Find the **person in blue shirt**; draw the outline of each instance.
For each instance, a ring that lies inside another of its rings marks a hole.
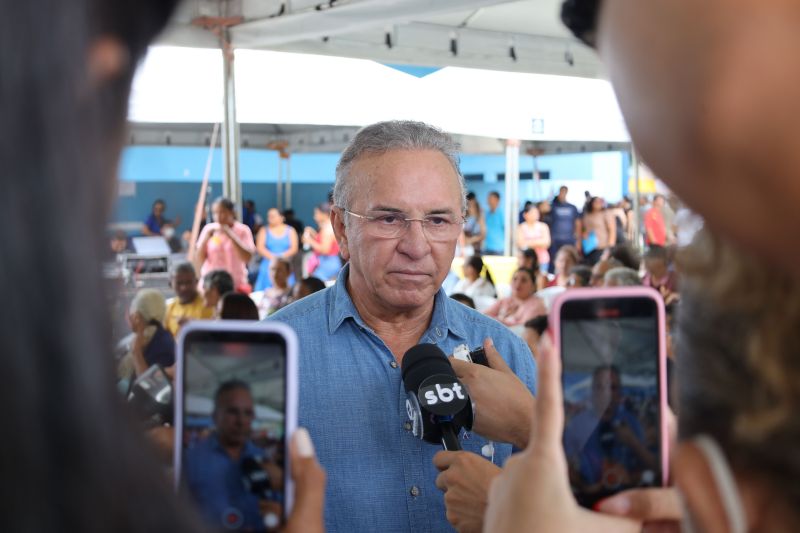
[[[173,237],[175,232],[175,227],[180,224],[180,216],[174,222],[165,218],[166,205],[165,201],[161,199],[156,199],[153,204],[151,213],[143,223],[142,232],[144,236],[156,236],[160,235],[169,239]]]
[[[579,242],[575,236],[581,234],[580,225],[580,213],[576,206],[567,201],[568,188],[565,186],[560,187],[558,195],[554,198],[551,205],[550,220],[551,241],[550,252],[550,257],[555,258],[560,248],[566,245],[575,246]],[[554,267],[554,261],[550,266],[551,273]]]
[[[220,385],[214,395],[213,419],[216,431],[195,445],[187,449],[185,455],[185,477],[189,491],[209,525],[226,529],[252,531],[266,531],[265,521],[260,510],[260,496],[248,490],[244,482],[244,463],[249,460],[251,464],[263,463],[264,452],[250,440],[255,412],[251,389],[245,381],[229,380]],[[270,463],[271,468],[265,468],[271,483],[275,489],[282,487],[282,471]],[[277,520],[281,513],[279,506],[274,512]]]
[[[454,367],[475,403],[476,420],[472,431],[461,431],[459,438],[463,452],[486,464],[503,464],[515,446],[524,447],[533,415],[535,363],[525,342],[499,323],[448,298],[440,286],[450,270],[465,214],[465,191],[457,160],[457,146],[448,134],[419,122],[396,121],[374,124],[361,130],[342,154],[337,170],[331,221],[342,255],[348,262],[338,275],[335,285],[289,305],[270,317],[294,327],[300,340],[299,375],[299,423],[310,431],[328,478],[325,523],[328,532],[383,531],[450,532],[443,494],[437,487],[433,457],[442,448],[415,438],[405,407],[406,395],[400,374],[405,351],[420,343],[434,343],[448,355],[459,345],[485,346],[496,369],[454,360]]]
[[[482,253],[485,255],[504,255],[505,247],[505,223],[503,210],[499,208],[500,198],[500,194],[496,191],[491,191],[487,197],[488,209],[485,214],[486,236],[483,245]]]

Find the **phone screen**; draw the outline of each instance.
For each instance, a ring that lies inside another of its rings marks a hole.
[[[216,530],[277,531],[283,522],[286,499],[286,459],[287,349],[284,336],[274,333],[248,331],[206,331],[190,330],[184,338],[181,404],[182,412],[179,488],[186,492],[210,527]]]
[[[603,498],[629,488],[661,486],[663,482],[661,419],[660,324],[656,299],[646,297],[603,298],[565,300],[560,309],[560,337],[563,366],[562,383],[564,392],[565,426],[563,439],[572,490],[581,505],[590,507]]]

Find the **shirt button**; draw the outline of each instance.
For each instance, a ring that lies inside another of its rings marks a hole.
[[[397,362],[394,360],[393,360],[389,362],[389,365],[393,368],[397,368],[398,366]]]
[[[412,423],[409,421],[405,421],[407,422],[404,422],[403,426],[406,431],[411,431],[413,426],[412,427]]]
[[[410,490],[410,494],[414,497],[418,497],[420,493],[420,489],[416,486],[412,486]]]

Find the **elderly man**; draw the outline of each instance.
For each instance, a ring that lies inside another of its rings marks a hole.
[[[457,161],[457,147],[447,134],[424,124],[413,122],[385,122],[362,128],[342,155],[337,172],[331,221],[343,256],[348,262],[333,287],[308,296],[271,317],[293,326],[300,339],[300,424],[309,429],[328,477],[325,520],[328,531],[449,531],[442,494],[435,485],[437,471],[431,459],[442,447],[425,443],[413,436],[407,417],[400,367],[404,353],[418,343],[435,343],[447,354],[464,342],[472,348],[484,344],[496,370],[454,360],[454,368],[469,388],[476,407],[475,431],[460,434],[461,446],[502,464],[511,453],[512,445],[524,446],[533,410],[534,366],[528,347],[501,324],[447,298],[440,286],[449,271],[464,220],[465,192]],[[492,445],[484,437],[499,441]]]

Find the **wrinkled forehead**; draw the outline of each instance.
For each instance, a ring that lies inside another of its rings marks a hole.
[[[381,207],[389,207],[405,211],[413,210],[422,211],[444,211],[461,212],[464,201],[462,197],[463,193],[458,173],[448,158],[440,152],[433,150],[392,150],[382,153],[370,153],[364,154],[354,161],[350,168],[349,177],[353,191],[352,202],[352,209],[375,209]]]

